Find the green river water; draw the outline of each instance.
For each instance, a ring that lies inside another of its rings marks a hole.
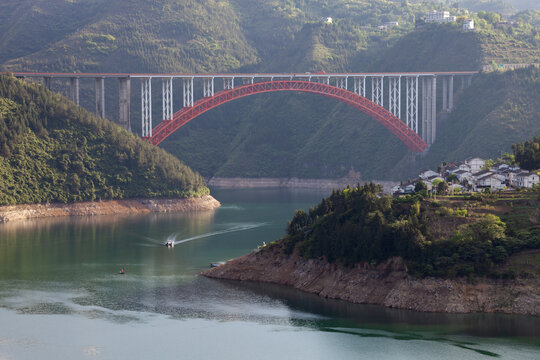
[[[196,275],[212,262],[222,261],[247,253],[260,244],[277,239],[284,233],[286,222],[298,208],[308,208],[321,200],[325,193],[285,190],[218,190],[212,193],[224,206],[216,211],[184,214],[157,214],[130,216],[48,219],[0,224],[0,360],[17,359],[412,359],[540,359],[540,318],[491,314],[428,314],[328,300],[281,286],[213,280]],[[161,246],[168,239],[175,241],[176,245],[172,250]],[[122,267],[126,275],[117,274]]]

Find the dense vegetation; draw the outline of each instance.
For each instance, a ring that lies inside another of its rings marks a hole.
[[[519,143],[513,146],[514,154],[516,162],[523,168],[529,170],[533,170],[540,169],[540,135],[524,143]]]
[[[297,211],[287,228],[287,235],[274,246],[282,246],[284,253],[289,254],[295,251],[307,258],[321,258],[347,266],[351,266],[359,262],[380,263],[391,257],[400,256],[404,258],[410,272],[422,276],[440,276],[445,277],[487,275],[497,277],[529,276],[535,274],[519,273],[504,267],[504,262],[511,255],[524,250],[540,248],[540,226],[537,221],[539,214],[540,193],[510,193],[505,195],[448,197],[443,197],[437,200],[416,198],[394,199],[381,195],[382,187],[371,183],[363,186],[336,191],[307,213],[302,210]],[[495,215],[500,210],[500,217]]]
[[[12,77],[1,75],[0,80],[0,205],[22,203],[65,202],[104,199],[115,199],[139,197],[183,197],[198,196],[209,193],[202,178],[170,154],[145,142],[111,122],[97,117],[78,107],[64,98],[39,86],[26,84]]]
[[[483,10],[514,12],[505,1],[471,0],[457,8],[454,2],[439,1],[337,0],[218,0],[199,2],[194,0],[106,1],[23,0],[2,2],[0,6],[0,67],[10,70],[174,72],[251,71],[363,71],[468,70],[494,63],[525,63],[540,59],[540,34],[537,27],[538,11],[525,11],[511,16],[517,24],[499,24],[500,16]],[[241,100],[213,110],[184,127],[168,139],[163,146],[205,176],[285,177],[289,176],[331,178],[346,176],[352,170],[366,178],[401,178],[414,175],[418,168],[440,163],[449,154],[461,158],[476,155],[494,157],[500,150],[508,151],[511,144],[539,131],[538,118],[533,116],[538,101],[530,101],[540,92],[533,86],[530,96],[524,92],[532,89],[521,78],[535,77],[538,73],[518,73],[513,82],[505,75],[496,74],[469,90],[456,92],[456,115],[450,114],[448,121],[442,113],[438,139],[427,159],[411,163],[406,148],[383,127],[368,117],[335,101],[302,94],[269,94]],[[415,26],[421,23],[420,18],[433,9],[448,10],[459,18],[456,24]],[[94,108],[92,83],[83,81],[81,99],[88,109]],[[114,120],[118,112],[115,96],[107,96],[106,115]],[[132,125],[137,132],[140,125],[138,97],[134,96],[132,107]],[[462,32],[460,26],[467,15],[474,17],[478,32]],[[474,132],[485,132],[489,136],[476,138],[463,136],[465,128]],[[398,21],[400,25],[383,31],[377,27],[389,21]],[[107,82],[106,94],[117,94],[117,83]],[[513,110],[522,105],[529,110],[522,114]],[[181,104],[180,91],[175,91],[175,104]],[[466,14],[464,6],[469,6],[479,13]],[[155,106],[154,118],[160,118],[160,106]],[[66,90],[65,84],[58,81],[55,89]],[[468,122],[459,127],[454,124],[465,117]],[[320,20],[328,16],[333,18],[332,25]],[[497,138],[500,133],[509,134],[510,140]],[[493,104],[488,98],[496,88]],[[139,83],[133,81],[134,93]]]

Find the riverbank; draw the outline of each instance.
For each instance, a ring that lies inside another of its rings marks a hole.
[[[139,199],[109,200],[93,202],[83,202],[64,204],[60,203],[50,204],[28,204],[0,206],[0,223],[11,221],[36,218],[72,216],[93,216],[98,215],[131,214],[157,212],[175,212],[198,211],[211,210],[220,206],[220,203],[210,195],[206,195],[199,198],[175,199]]]
[[[363,180],[346,178],[336,179],[317,179],[295,178],[242,178],[238,177],[232,178],[214,177],[207,180],[207,184],[213,187],[229,189],[244,188],[299,188],[319,190],[330,190],[340,188],[346,188],[348,185],[352,187],[360,183],[371,182],[368,180]],[[392,181],[370,180],[374,182],[382,185],[386,193],[390,193],[392,187],[399,183]]]
[[[352,268],[347,268],[316,259],[306,259],[296,254],[288,256],[283,255],[278,245],[261,251],[257,251],[230,261],[223,265],[203,272],[202,275],[211,278],[263,282],[290,286],[303,291],[317,294],[324,297],[348,301],[353,303],[382,305],[388,307],[427,312],[441,312],[452,313],[493,312],[540,316],[540,281],[537,277],[533,278],[508,280],[480,279],[474,283],[464,279],[416,278],[408,274],[404,262],[399,258],[392,258],[379,265],[359,264]]]

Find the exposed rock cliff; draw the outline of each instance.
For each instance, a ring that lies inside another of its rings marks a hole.
[[[305,259],[297,255],[285,256],[276,247],[252,253],[230,261],[223,265],[203,272],[203,276],[225,279],[266,282],[292,286],[298,289],[330,298],[340,299],[356,303],[385,305],[384,306],[428,312],[446,312],[457,313],[480,312],[497,312],[517,314],[540,315],[540,282],[538,278],[527,279],[503,280],[482,279],[474,284],[464,279],[415,278],[407,274],[407,269],[401,258],[392,258],[379,265],[359,264],[352,268],[343,267],[321,260]]]

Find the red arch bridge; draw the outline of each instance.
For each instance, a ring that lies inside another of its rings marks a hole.
[[[105,79],[117,78],[119,88],[119,122],[125,129],[130,129],[131,79],[140,80],[141,92],[141,113],[142,137],[156,146],[182,126],[203,113],[222,104],[250,95],[278,91],[292,91],[316,94],[337,100],[361,111],[380,123],[403,142],[413,152],[422,152],[435,140],[437,123],[436,116],[439,111],[449,112],[453,109],[454,85],[454,78],[461,78],[461,89],[468,85],[477,71],[457,71],[451,72],[361,73],[284,73],[264,74],[256,73],[234,74],[152,74],[112,73],[44,73],[14,72],[13,75],[20,78],[41,78],[46,87],[51,88],[53,79],[70,79],[70,98],[79,105],[79,79],[94,79],[96,102],[96,114],[105,117]],[[152,119],[152,82],[161,79],[162,121],[154,127]],[[175,80],[181,82],[183,106],[179,111],[173,112],[173,92]],[[441,91],[437,92],[437,79],[442,79]],[[437,97],[442,98],[442,105],[437,107]],[[195,101],[195,93],[200,98]],[[368,99],[366,92],[370,93]]]

